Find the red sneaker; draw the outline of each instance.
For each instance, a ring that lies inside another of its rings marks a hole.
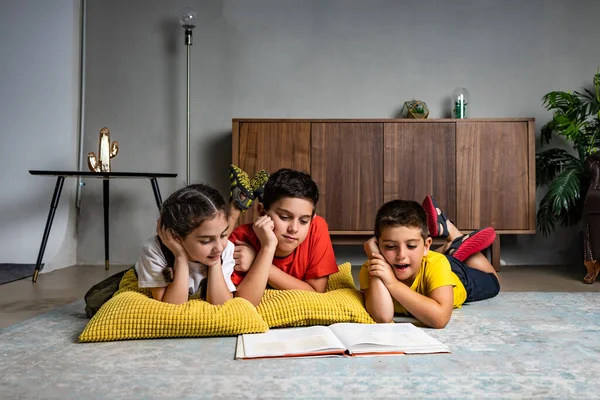
[[[425,209],[428,219],[428,223],[429,235],[432,237],[448,237],[449,234],[447,226],[447,221],[448,219],[438,205],[434,198],[428,195],[423,202],[421,206]]]
[[[466,235],[460,236],[452,241],[450,247],[446,250],[445,254],[450,255],[459,260],[464,261],[472,255],[483,250],[488,247],[494,242],[496,235],[495,230],[491,227],[476,230]]]

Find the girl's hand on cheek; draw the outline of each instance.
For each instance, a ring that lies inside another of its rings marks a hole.
[[[183,247],[180,242],[175,236],[170,229],[165,228],[161,223],[161,219],[158,219],[156,228],[157,234],[165,246],[177,257],[188,257],[187,253]]]

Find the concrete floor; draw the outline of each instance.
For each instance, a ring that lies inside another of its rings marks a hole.
[[[56,307],[70,303],[83,297],[90,287],[111,275],[131,266],[111,266],[110,270],[106,271],[104,265],[100,266],[78,265],[39,274],[36,284],[28,278],[0,285],[0,329],[46,312]]]
[[[46,274],[40,274],[36,283],[32,283],[30,278],[0,285],[0,329],[49,311],[55,307],[70,303],[83,297],[89,288],[103,279],[130,266],[111,266],[110,270],[106,271],[103,266],[89,266],[79,265],[53,271]],[[582,280],[585,274],[585,267],[575,268],[568,266],[503,266],[499,274],[502,291],[525,292],[529,291],[544,292],[600,292],[600,282],[590,285],[584,284]],[[359,272],[357,267],[353,272]]]

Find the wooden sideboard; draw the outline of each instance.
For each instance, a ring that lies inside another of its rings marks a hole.
[[[450,219],[464,232],[492,225],[499,234],[535,234],[535,127],[533,118],[497,118],[493,119],[439,119],[423,120],[401,119],[234,119],[232,129],[232,162],[251,174],[261,169],[271,172],[283,167],[292,168],[310,173],[319,186],[320,194],[316,212],[327,220],[333,242],[342,244],[361,243],[372,234],[376,211],[384,202],[398,198],[420,201],[428,194],[433,195]],[[499,269],[500,239],[499,235],[492,248],[492,262]],[[253,221],[254,215],[252,211],[244,214],[241,222]]]

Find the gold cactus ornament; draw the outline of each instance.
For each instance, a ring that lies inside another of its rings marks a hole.
[[[110,172],[110,159],[116,156],[118,152],[118,142],[114,140],[111,144],[110,137],[110,132],[108,128],[105,127],[100,130],[99,139],[98,157],[92,152],[88,152],[88,166],[92,172]]]

